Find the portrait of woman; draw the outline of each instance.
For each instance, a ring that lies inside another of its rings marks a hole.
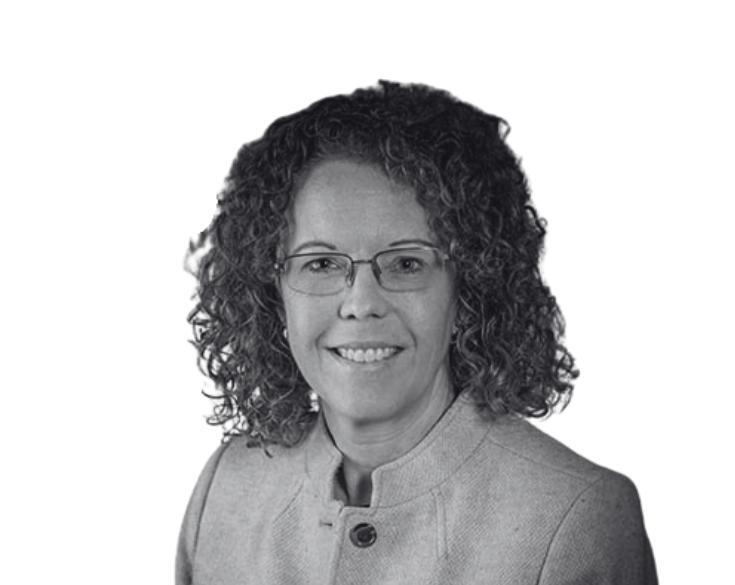
[[[654,584],[656,569],[635,486],[626,476],[588,460],[527,422],[562,409],[570,399],[578,371],[563,338],[564,322],[558,303],[539,272],[546,225],[532,204],[526,176],[506,141],[507,123],[437,88],[382,81],[378,85],[327,98],[273,122],[262,137],[242,146],[233,162],[213,220],[192,245],[198,283],[195,304],[189,316],[201,367],[216,386],[210,423],[223,426],[224,440],[203,468],[184,515],[176,562],[176,585],[333,583],[338,584]]]

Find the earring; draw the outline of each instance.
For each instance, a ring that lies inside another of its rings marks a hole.
[[[284,338],[287,339],[288,339],[288,331],[286,327],[284,327],[282,333]]]

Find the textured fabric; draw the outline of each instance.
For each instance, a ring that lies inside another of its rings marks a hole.
[[[301,446],[289,449],[272,449],[270,458],[259,449],[248,448],[244,439],[235,439],[220,447],[211,457],[199,479],[186,512],[180,536],[176,570],[176,585],[291,584],[437,584],[644,585],[657,583],[655,567],[634,485],[626,477],[587,461],[524,420],[510,417],[490,422],[480,417],[471,403],[459,398],[420,444],[399,459],[374,470],[371,506],[366,508],[344,506],[334,493],[341,459],[321,420]],[[370,546],[358,547],[349,534],[361,522],[373,527],[376,538]]]

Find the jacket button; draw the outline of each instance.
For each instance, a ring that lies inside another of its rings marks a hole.
[[[363,548],[371,546],[376,541],[377,535],[375,527],[368,523],[360,523],[353,527],[350,533],[350,538],[353,544],[358,547]]]

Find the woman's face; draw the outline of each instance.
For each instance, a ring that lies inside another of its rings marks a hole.
[[[443,268],[428,289],[392,293],[381,287],[368,264],[358,264],[353,284],[332,295],[312,296],[291,290],[285,283],[281,284],[291,351],[305,379],[318,395],[326,414],[358,425],[379,422],[405,422],[421,414],[439,401],[445,404],[449,392],[448,347],[455,314],[454,289],[451,275]],[[348,254],[354,259],[369,259],[379,251],[436,242],[430,233],[424,209],[418,204],[412,189],[394,184],[377,166],[345,160],[328,160],[319,163],[312,169],[296,194],[290,219],[290,236],[286,246],[286,254],[336,251]],[[369,362],[351,360],[356,349],[370,349],[384,349],[372,355],[385,358]]]

